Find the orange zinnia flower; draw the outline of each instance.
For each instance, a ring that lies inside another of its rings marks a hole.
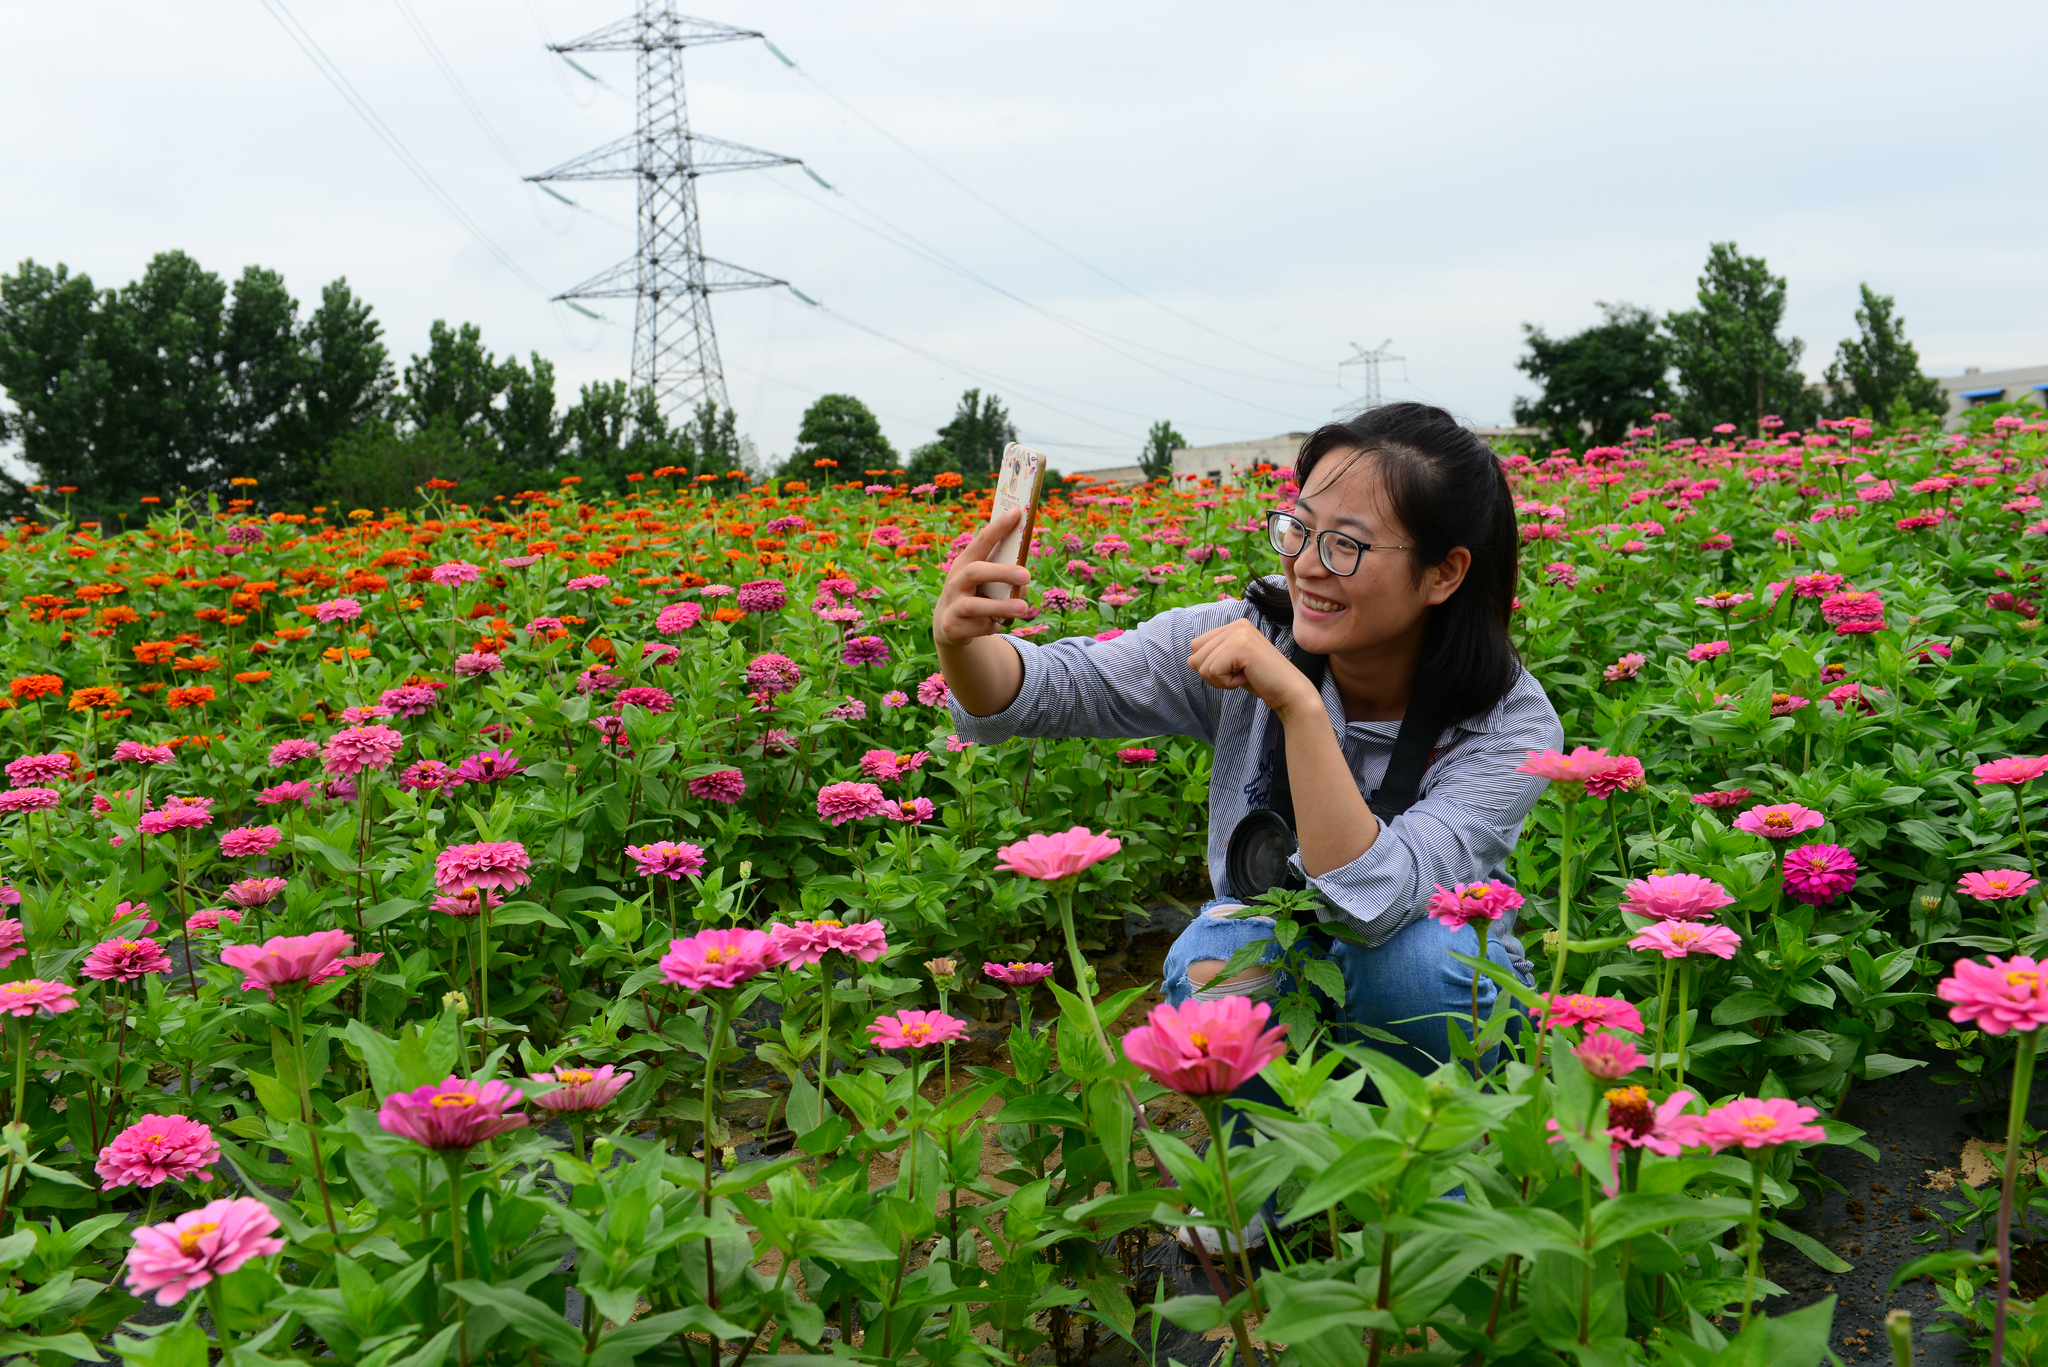
[[[173,688],[168,691],[165,701],[167,707],[173,709],[201,705],[214,701],[217,696],[215,689],[209,685],[198,685],[189,687]]]
[[[271,676],[272,671],[266,670],[259,671],[247,671],[235,673],[234,678],[237,683],[251,684],[263,681]]]
[[[120,690],[113,686],[89,686],[72,691],[67,709],[73,712],[114,706],[120,699]]]
[[[63,691],[63,679],[50,673],[16,677],[10,681],[9,692],[14,699],[25,701],[34,700]]]

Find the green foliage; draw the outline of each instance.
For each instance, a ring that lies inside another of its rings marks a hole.
[[[1629,428],[1640,426],[1673,402],[1667,375],[1671,349],[1654,314],[1629,304],[1602,304],[1603,322],[1567,338],[1551,338],[1537,325],[1523,325],[1528,353],[1516,365],[1541,387],[1535,401],[1516,400],[1513,413],[1518,424],[1543,427],[1551,445],[1614,445],[1625,439]]]
[[[830,394],[820,397],[803,415],[795,447],[776,477],[780,480],[801,480],[815,486],[856,478],[868,470],[897,468],[898,458],[874,414],[858,399],[850,395]],[[819,460],[831,460],[835,465],[822,467],[814,463]]]
[[[1679,393],[1678,415],[1688,431],[1701,435],[1716,423],[1731,420],[1754,436],[1767,416],[1776,416],[1793,429],[1808,426],[1816,408],[1797,365],[1805,344],[1798,339],[1779,336],[1785,309],[1786,280],[1771,274],[1763,258],[1742,256],[1733,242],[1712,243],[1705,271],[1699,279],[1697,309],[1672,313],[1666,320]]]
[[[1016,429],[1000,400],[993,394],[984,396],[978,388],[964,392],[952,418],[938,432],[938,438],[952,453],[961,473],[993,473],[999,469],[1004,448],[1017,440]]]
[[[1876,294],[1866,282],[1860,286],[1861,302],[1855,314],[1860,336],[1841,341],[1824,377],[1830,416],[1855,416],[1889,419],[1896,408],[1937,417],[1946,413],[1949,395],[1940,383],[1920,373],[1917,351],[1904,334],[1904,320],[1894,316],[1896,304],[1892,296]]]
[[[1169,477],[1173,474],[1173,453],[1191,444],[1166,421],[1152,423],[1148,433],[1146,443],[1140,458],[1140,466],[1148,480]]]

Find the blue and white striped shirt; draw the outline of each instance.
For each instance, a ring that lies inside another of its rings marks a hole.
[[[1225,857],[1230,833],[1247,811],[1265,804],[1276,720],[1250,691],[1211,689],[1187,664],[1195,636],[1247,616],[1285,651],[1292,635],[1240,599],[1168,610],[1107,643],[1081,636],[1040,644],[1007,636],[1023,662],[1023,686],[1009,707],[990,717],[974,717],[954,699],[952,710],[961,739],[986,743],[1017,737],[1143,737],[1172,734],[1201,738],[1214,746],[1207,853],[1214,894],[1226,898]],[[1507,877],[1507,860],[1546,781],[1515,772],[1530,750],[1557,748],[1563,737],[1557,714],[1535,677],[1522,670],[1511,692],[1491,711],[1445,728],[1413,805],[1384,828],[1369,850],[1348,864],[1307,881],[1325,900],[1325,919],[1346,916],[1364,941],[1376,947],[1422,916],[1434,887]],[[1334,681],[1326,675],[1321,692],[1337,740],[1363,794],[1375,792],[1390,761],[1399,722],[1347,722]],[[1314,801],[1313,794],[1296,791],[1297,806]],[[1513,930],[1505,918],[1496,931],[1504,938]]]

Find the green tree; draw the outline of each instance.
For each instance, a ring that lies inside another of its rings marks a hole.
[[[1824,377],[1829,416],[1840,417],[1860,414],[1887,421],[1896,405],[1903,404],[1907,410],[1943,415],[1948,410],[1948,394],[1941,385],[1921,372],[1916,349],[1904,334],[1904,320],[1895,316],[1895,297],[1878,295],[1865,283],[1860,286],[1861,304],[1855,314],[1860,336],[1841,341]]]
[[[1817,407],[1797,366],[1805,344],[1798,339],[1779,336],[1786,303],[1786,280],[1772,275],[1762,257],[1743,257],[1733,242],[1712,244],[1704,274],[1698,280],[1697,309],[1670,314],[1667,323],[1681,397],[1678,412],[1687,429],[1699,434],[1722,422],[1735,422],[1756,434],[1765,415],[1776,414],[1795,427],[1807,426]]]
[[[1173,454],[1175,450],[1186,448],[1190,443],[1166,421],[1152,423],[1140,461],[1141,468],[1148,479],[1170,478],[1173,473]]]
[[[1604,322],[1568,337],[1552,338],[1538,325],[1523,325],[1528,352],[1516,366],[1539,385],[1541,392],[1534,400],[1516,399],[1513,410],[1516,423],[1544,428],[1550,445],[1614,445],[1623,440],[1629,427],[1640,425],[1673,402],[1668,378],[1669,347],[1652,312],[1632,305],[1600,303]]]
[[[695,472],[722,476],[741,467],[741,450],[734,410],[728,407],[721,411],[708,399],[699,403],[683,429],[686,440],[696,455]]]
[[[499,363],[481,341],[479,327],[466,323],[453,330],[438,318],[431,324],[426,355],[414,355],[404,371],[402,401],[404,416],[415,426],[423,429],[440,420],[464,440],[485,441],[491,436],[493,406],[506,387]]]
[[[467,498],[486,491],[504,473],[490,450],[444,415],[421,427],[403,427],[384,419],[347,431],[326,454],[316,479],[325,499],[345,509],[368,508],[374,511],[415,503],[418,489],[432,478],[455,480]]]
[[[1016,428],[999,399],[993,393],[984,397],[979,389],[970,389],[964,393],[952,419],[938,431],[938,438],[953,452],[962,473],[997,472],[1006,445],[1017,440]]]
[[[898,468],[898,457],[871,410],[854,395],[828,394],[820,397],[803,415],[795,448],[782,466],[777,477],[790,480],[800,479],[815,486],[855,477],[865,470]],[[818,467],[815,462],[824,458],[835,462],[835,467]]]
[[[693,468],[693,453],[683,433],[671,429],[651,388],[630,389],[624,380],[584,384],[577,400],[562,416],[560,427],[567,458],[562,465],[563,472],[581,475],[587,484],[619,492],[629,488],[628,473],[646,474],[663,467]]]
[[[537,353],[530,353],[530,369],[509,356],[498,371],[503,387],[503,401],[488,414],[492,431],[509,466],[521,472],[545,471],[557,465],[566,445],[555,411],[554,366]]]
[[[911,453],[906,465],[906,481],[913,486],[933,481],[938,474],[946,472],[962,473],[959,457],[945,441],[934,441],[915,448]]]

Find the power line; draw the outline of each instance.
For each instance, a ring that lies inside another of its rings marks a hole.
[[[1023,218],[1006,209],[934,161],[827,86],[810,71],[787,56],[774,43],[763,40],[769,51],[816,88],[818,92],[991,212],[1093,274],[1147,304],[1191,326],[1256,353],[1310,371],[1323,371],[1327,368],[1270,352],[1170,307],[1078,255]]]
[[[545,299],[548,291],[493,240],[475,220],[470,217],[358,91],[281,0],[259,0],[286,33],[372,131],[446,211],[505,268]]]

